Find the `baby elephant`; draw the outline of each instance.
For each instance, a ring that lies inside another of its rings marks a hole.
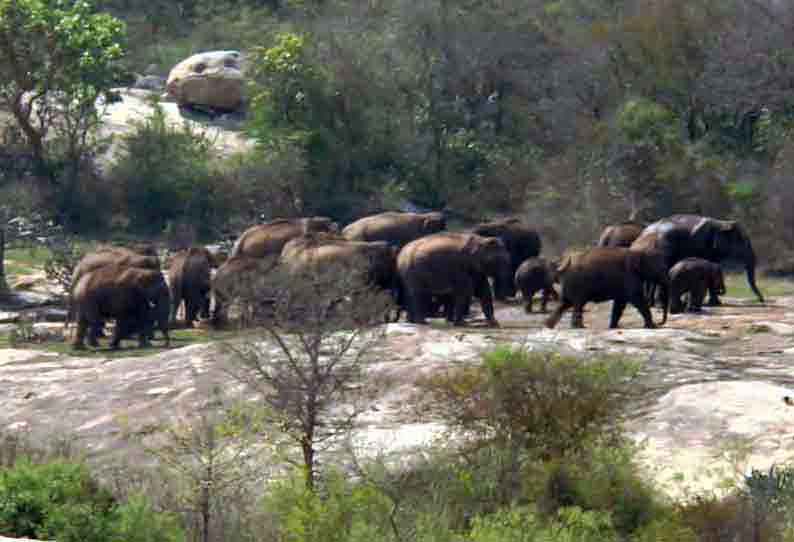
[[[521,291],[525,305],[525,310],[528,314],[532,312],[533,297],[537,291],[542,292],[541,303],[541,311],[545,313],[547,309],[547,303],[550,298],[555,301],[559,300],[559,296],[553,286],[556,276],[556,267],[542,257],[527,258],[519,267],[516,272],[514,277],[516,289]]]
[[[669,272],[671,284],[671,292],[670,313],[680,313],[685,310],[681,298],[684,293],[689,292],[689,302],[688,311],[693,312],[700,312],[707,289],[708,290],[719,295],[725,295],[724,277],[720,265],[701,258],[687,258],[674,265]]]

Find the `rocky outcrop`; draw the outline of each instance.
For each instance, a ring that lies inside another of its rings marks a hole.
[[[196,54],[178,63],[171,71],[167,79],[166,92],[181,105],[190,106],[201,106],[226,111],[236,111],[243,103],[244,80],[241,62],[241,54],[237,51],[214,51]]]

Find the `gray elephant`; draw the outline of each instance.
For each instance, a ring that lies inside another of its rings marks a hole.
[[[278,265],[276,260],[239,256],[228,258],[217,270],[211,282],[214,305],[211,320],[214,327],[221,327],[227,323],[229,305],[235,302],[241,302],[242,324],[254,317],[258,303],[257,296],[261,289],[259,280],[273,270]]]
[[[83,256],[73,270],[68,301],[69,308],[66,320],[65,327],[69,328],[69,323],[74,320],[75,315],[73,305],[73,290],[81,278],[88,273],[109,265],[155,270],[160,271],[160,261],[154,248],[150,245],[136,245],[136,249],[109,245],[100,245],[96,250]],[[103,335],[104,324],[100,321],[95,324],[99,327],[94,332],[99,336]]]
[[[342,231],[342,235],[347,239],[353,241],[384,241],[395,247],[401,247],[418,238],[445,230],[446,226],[446,220],[443,214],[439,212],[420,213],[400,212],[385,212],[362,218],[346,226]]]
[[[259,258],[272,257],[277,259],[286,243],[293,238],[310,233],[338,233],[339,229],[338,225],[327,217],[306,217],[308,218],[277,219],[267,223],[254,226],[242,233],[234,245],[230,257],[232,258],[242,256]]]
[[[447,305],[447,311],[455,325],[462,325],[465,312],[473,296],[478,297],[487,321],[493,326],[499,325],[494,316],[491,288],[487,277],[494,277],[496,283],[512,285],[512,271],[510,255],[500,239],[468,233],[439,233],[411,241],[399,252],[397,259],[397,268],[400,284],[400,300],[407,310],[409,322],[424,324],[434,295],[439,296]]]
[[[546,313],[548,300],[559,300],[559,296],[554,288],[554,283],[557,279],[557,266],[543,258],[538,257],[525,260],[517,270],[514,278],[516,289],[521,292],[525,306],[525,312],[532,313],[533,298],[536,292],[541,292],[541,311]]]
[[[546,325],[550,328],[555,327],[566,310],[573,308],[572,327],[577,328],[583,327],[583,307],[589,302],[613,301],[609,327],[616,328],[627,304],[631,303],[641,313],[646,328],[655,328],[643,287],[644,283],[650,281],[661,285],[664,302],[662,325],[666,322],[669,281],[663,258],[661,254],[633,250],[621,247],[596,247],[580,254],[570,255],[563,259],[558,269],[561,285],[561,302],[557,309],[547,319]]]
[[[299,237],[288,242],[282,251],[280,262],[289,272],[298,273],[315,270],[321,271],[338,265],[353,274],[361,274],[364,280],[389,292],[396,292],[396,262],[397,250],[384,241],[365,242],[361,241],[349,241],[343,238],[320,234],[313,234]]]
[[[681,299],[682,295],[688,292],[689,296],[688,311],[693,312],[700,312],[706,291],[716,292],[716,295],[724,295],[726,290],[722,271],[720,265],[701,258],[687,258],[675,264],[669,271],[670,283],[670,313],[680,313],[684,311],[684,306]]]
[[[121,340],[133,333],[139,333],[139,343],[142,347],[147,345],[154,322],[159,322],[167,347],[170,341],[167,324],[170,302],[168,287],[160,270],[143,269],[118,265],[108,265],[87,273],[80,278],[73,291],[73,298],[78,328],[73,345],[75,349],[83,349],[87,332],[90,346],[98,346],[97,335],[98,325],[108,319],[116,319],[116,324],[110,346],[113,350],[118,348]]]
[[[765,301],[755,282],[756,257],[750,240],[743,228],[737,222],[722,220],[696,215],[674,215],[647,226],[639,237],[632,244],[632,248],[642,248],[653,244],[655,248],[663,253],[668,270],[679,261],[689,257],[698,257],[717,263],[728,261],[738,261],[744,264],[748,283],[760,302]],[[709,304],[719,304],[719,298],[711,291]]]
[[[191,327],[200,314],[202,318],[210,318],[211,269],[216,267],[216,261],[211,252],[205,247],[192,247],[174,255],[169,265],[168,278],[172,304],[171,317],[171,322],[175,323],[180,305],[184,302],[185,308],[185,323],[187,327]]]
[[[517,218],[506,218],[493,221],[481,223],[473,228],[471,232],[482,236],[499,238],[504,244],[511,258],[511,270],[509,284],[505,285],[495,282],[496,299],[503,299],[514,296],[516,292],[513,283],[515,274],[522,262],[529,258],[536,257],[540,254],[542,247],[541,239],[537,231]]]
[[[630,247],[633,242],[638,238],[647,225],[631,221],[627,221],[622,223],[608,226],[604,229],[595,246],[606,247]]]

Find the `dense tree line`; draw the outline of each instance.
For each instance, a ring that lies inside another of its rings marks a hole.
[[[249,92],[249,130],[260,144],[253,154],[201,171],[201,185],[222,187],[211,221],[208,214],[214,202],[202,202],[203,211],[168,209],[161,221],[152,216],[151,198],[129,195],[122,166],[119,179],[109,179],[117,205],[131,221],[161,228],[173,221],[226,224],[264,215],[326,214],[343,221],[377,209],[398,207],[408,201],[423,207],[446,208],[463,217],[522,212],[549,231],[565,230],[567,242],[589,242],[603,223],[636,215],[648,219],[675,212],[696,212],[745,220],[756,235],[769,240],[761,251],[781,253],[794,239],[779,234],[791,221],[786,192],[792,111],[790,104],[794,50],[785,38],[794,26],[794,6],[760,0],[531,0],[411,1],[277,0],[181,1],[103,0],[96,5],[127,23],[127,53],[118,63],[128,74],[151,69],[165,75],[174,63],[190,53],[213,48],[237,48],[247,52],[252,82]],[[56,199],[62,215],[86,199],[61,197]],[[19,0],[48,6],[50,0]],[[27,137],[36,155],[36,138]],[[74,180],[63,190],[73,193]]]

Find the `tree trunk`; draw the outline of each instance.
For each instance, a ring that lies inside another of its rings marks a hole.
[[[8,292],[9,289],[7,284],[5,270],[4,262],[5,240],[5,227],[0,227],[0,294]]]

